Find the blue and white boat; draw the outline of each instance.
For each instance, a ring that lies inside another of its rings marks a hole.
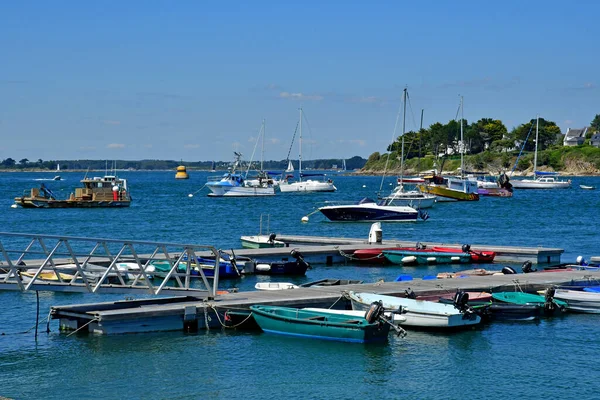
[[[241,160],[242,154],[234,151],[235,157],[234,163],[230,171],[226,173],[221,177],[209,177],[206,186],[212,191],[207,196],[216,197],[243,197],[266,196],[271,196],[275,195],[275,188],[273,180],[266,173],[259,171],[258,177],[253,180],[246,180],[246,175],[237,171],[241,166]]]
[[[364,198],[357,203],[351,204],[343,204],[331,205],[320,207],[319,211],[326,216],[329,220],[339,222],[371,222],[378,221],[401,222],[415,222],[419,216],[419,211],[411,207],[403,206],[390,205],[385,200],[378,203],[369,198]]]

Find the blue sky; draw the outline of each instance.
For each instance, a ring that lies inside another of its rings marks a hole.
[[[593,1],[437,1],[303,1],[119,1],[3,2],[0,11],[0,159],[165,159],[190,161],[231,160],[235,149],[250,158],[263,117],[266,121],[265,159],[286,159],[301,105],[308,121],[303,130],[305,159],[367,157],[374,151],[383,152],[391,140],[404,86],[408,87],[410,102],[406,130],[417,129],[422,108],[425,126],[455,118],[460,95],[464,96],[464,117],[470,122],[486,117],[501,119],[510,129],[539,115],[556,123],[562,128],[587,126],[600,110],[600,67],[595,20],[600,11],[600,3]],[[297,142],[291,156],[298,155]]]

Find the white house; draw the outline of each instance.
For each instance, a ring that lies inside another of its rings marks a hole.
[[[584,144],[585,138],[589,127],[585,127],[580,129],[576,129],[568,128],[563,140],[563,146],[575,146]]]

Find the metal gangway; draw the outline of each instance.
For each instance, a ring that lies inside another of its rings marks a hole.
[[[225,254],[213,246],[158,242],[35,234],[0,232],[0,290],[81,292],[98,293],[140,293],[191,296],[196,296],[210,299],[218,296],[219,271],[218,267]],[[207,276],[197,259],[199,253],[204,257],[212,255],[214,259],[214,276]],[[156,271],[155,261],[169,266],[163,269],[159,275]],[[237,269],[234,257],[231,261],[233,268]],[[125,271],[123,265],[128,266]]]

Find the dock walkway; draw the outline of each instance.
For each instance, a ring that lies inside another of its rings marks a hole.
[[[97,303],[68,306],[56,306],[51,308],[51,318],[60,320],[61,329],[72,330],[79,329],[99,334],[135,333],[157,331],[190,330],[220,328],[224,325],[226,311],[247,310],[252,305],[260,304],[296,307],[319,307],[344,309],[349,308],[349,304],[343,296],[344,291],[350,290],[390,295],[402,295],[409,288],[419,295],[453,293],[458,290],[481,291],[516,291],[520,290],[531,292],[574,281],[588,280],[600,282],[600,272],[592,271],[563,271],[559,272],[539,272],[524,274],[481,276],[471,276],[465,279],[427,280],[417,280],[401,282],[383,282],[342,286],[314,287],[275,291],[251,291],[224,294],[210,300],[188,297],[165,298]]]

